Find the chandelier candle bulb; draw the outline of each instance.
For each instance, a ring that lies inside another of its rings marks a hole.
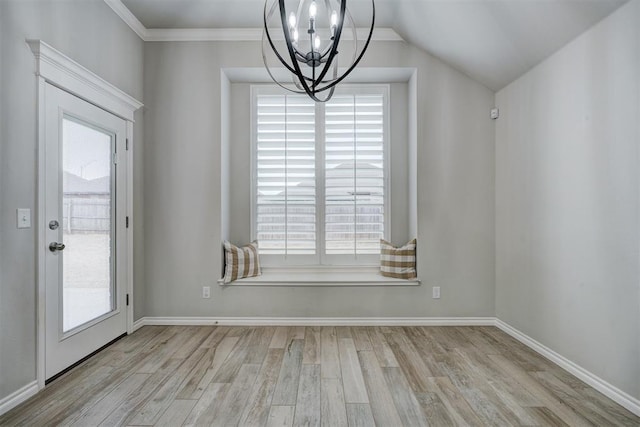
[[[296,17],[294,13],[292,11],[289,16],[289,25],[291,29],[294,29],[296,26]]]
[[[316,1],[312,1],[309,7],[309,14],[310,18],[315,18],[317,13],[317,6],[315,2]]]
[[[335,37],[336,28],[338,19],[337,14],[338,13],[334,10],[331,15],[331,39],[333,40]]]

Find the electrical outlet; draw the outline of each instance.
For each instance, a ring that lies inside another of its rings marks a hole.
[[[439,299],[440,297],[440,287],[438,286],[434,286],[432,289],[432,298],[435,299]]]
[[[204,286],[202,289],[202,298],[204,298],[206,299],[210,298],[210,287],[208,286]]]

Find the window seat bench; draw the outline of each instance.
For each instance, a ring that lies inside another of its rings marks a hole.
[[[240,279],[226,285],[220,279],[218,283],[223,286],[420,286],[420,278],[405,280],[386,277],[381,275],[378,268],[361,267],[301,268],[294,267],[288,268],[273,268],[264,267],[260,276]]]

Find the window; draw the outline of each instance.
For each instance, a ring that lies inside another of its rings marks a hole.
[[[260,252],[267,264],[376,264],[379,253],[379,239],[385,237],[388,221],[387,148],[388,88],[384,86],[361,85],[357,87],[342,87],[329,102],[316,104],[305,95],[289,94],[272,87],[253,87],[253,236],[259,241]]]

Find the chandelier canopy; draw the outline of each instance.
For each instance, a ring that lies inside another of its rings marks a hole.
[[[264,28],[262,42],[262,54],[265,67],[275,83],[287,90],[296,93],[306,94],[317,102],[325,102],[332,98],[336,85],[350,74],[362,58],[372,38],[375,20],[375,0],[371,0],[371,22],[367,39],[359,49],[356,26],[352,16],[347,7],[347,0],[297,0],[297,7],[286,8],[285,0],[266,0],[264,11]],[[268,62],[269,51],[290,72],[295,88],[277,79]],[[351,61],[345,71],[339,74],[338,53],[345,45],[345,32],[351,32],[352,47],[342,52],[343,57],[351,51]],[[282,28],[284,45],[280,40],[272,35],[269,29],[272,19],[278,22],[277,26]],[[305,28],[299,27],[301,23]]]

